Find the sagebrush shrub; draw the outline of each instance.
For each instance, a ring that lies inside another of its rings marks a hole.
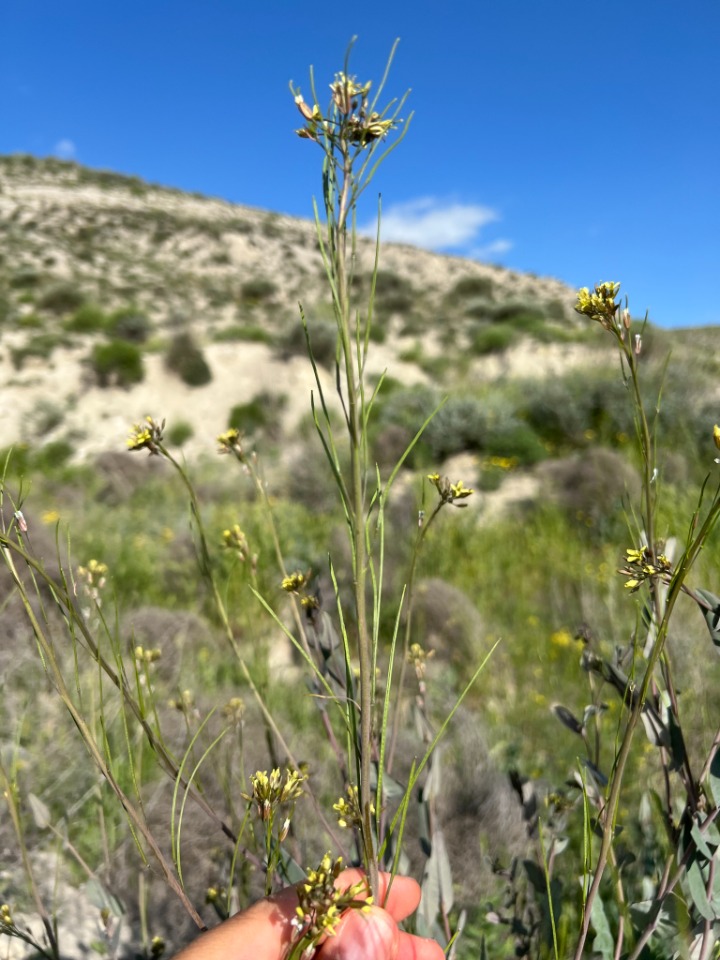
[[[137,344],[144,343],[148,338],[152,329],[151,321],[143,312],[134,307],[127,307],[116,311],[111,315],[107,323],[108,334],[115,339],[122,340]]]
[[[65,321],[64,327],[67,331],[81,333],[93,333],[105,330],[108,324],[108,319],[106,314],[98,305],[87,303],[81,306],[74,314]]]
[[[242,305],[253,307],[266,303],[273,299],[277,291],[277,287],[275,283],[267,278],[258,277],[251,280],[246,281],[241,284],[239,298]]]
[[[167,369],[178,375],[183,382],[189,386],[196,387],[204,386],[212,380],[212,372],[201,349],[192,334],[186,332],[182,332],[175,335],[171,340],[168,346],[164,361]]]
[[[336,355],[337,329],[335,322],[318,318],[308,319],[308,333],[313,356],[317,364],[330,369],[334,366]],[[290,330],[279,346],[285,355],[292,355],[307,356],[307,339],[305,329],[302,322],[298,321],[292,325]]]
[[[96,377],[99,386],[103,387],[116,386],[127,387],[143,381],[145,375],[143,357],[141,351],[135,344],[120,340],[113,340],[108,343],[98,344],[93,348],[90,358],[90,365]]]
[[[85,300],[85,294],[70,282],[56,283],[46,290],[40,297],[38,301],[38,306],[52,313],[60,315],[72,312],[81,307]]]

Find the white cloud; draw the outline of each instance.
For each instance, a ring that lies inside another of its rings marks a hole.
[[[497,212],[485,206],[446,201],[431,197],[424,197],[404,203],[392,205],[382,212],[381,225],[381,237],[384,241],[404,243],[432,249],[444,249],[462,247],[476,240],[482,227],[499,219]],[[370,223],[362,228],[362,232],[374,235],[377,224]]]
[[[513,247],[513,242],[505,238],[501,238],[487,244],[471,249],[467,254],[471,259],[487,260],[495,256],[501,256],[510,251]]]
[[[53,149],[53,154],[62,159],[70,159],[74,157],[76,153],[76,145],[71,139],[63,138],[56,143]]]

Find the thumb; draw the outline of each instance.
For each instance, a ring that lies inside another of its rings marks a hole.
[[[322,960],[393,960],[397,957],[399,944],[399,930],[394,920],[384,909],[374,906],[349,911],[343,919],[335,935],[328,938],[319,954]]]

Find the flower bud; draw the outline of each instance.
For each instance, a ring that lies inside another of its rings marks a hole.
[[[303,116],[306,120],[310,121],[314,119],[314,112],[304,100],[301,94],[298,94],[295,98],[295,103]]]

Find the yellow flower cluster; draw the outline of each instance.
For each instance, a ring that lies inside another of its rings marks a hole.
[[[334,886],[343,866],[342,857],[333,861],[328,853],[323,858],[316,870],[308,870],[306,880],[296,885],[298,904],[293,924],[309,956],[311,948],[324,936],[333,936],[343,912],[349,908],[363,908],[372,902],[367,883],[364,879],[343,891]]]
[[[134,654],[136,660],[140,663],[152,664],[161,658],[162,652],[160,648],[147,649],[139,645],[135,647]]]
[[[166,947],[166,943],[162,937],[157,935],[152,938],[150,946],[150,953],[153,960],[162,956]]]
[[[408,663],[413,665],[418,680],[422,680],[426,671],[427,661],[435,655],[435,650],[426,651],[419,643],[412,643],[409,649],[407,657]]]
[[[223,708],[223,715],[231,722],[237,724],[241,722],[244,715],[245,709],[244,701],[241,698],[235,697],[229,700]]]
[[[248,542],[244,533],[237,523],[230,528],[223,531],[223,543],[226,548],[237,553],[240,559],[244,561],[250,556],[250,552]]]
[[[290,768],[286,769],[284,777],[278,768],[274,768],[268,776],[267,771],[258,771],[250,777],[252,790],[251,794],[242,793],[243,798],[256,804],[259,818],[264,821],[268,821],[276,808],[282,805],[294,804],[303,793],[302,783],[308,778],[298,771]]]
[[[654,560],[650,550],[646,545],[638,549],[632,548],[626,549],[625,564],[619,572],[628,578],[624,587],[632,592],[637,591],[642,584],[647,580],[654,577],[660,577],[666,582],[670,581],[672,574],[672,565],[667,556],[660,552]]]
[[[338,823],[341,828],[358,827],[362,825],[362,814],[359,796],[359,788],[355,785],[348,785],[346,792],[346,798],[341,798],[332,806],[338,815]],[[370,812],[374,814],[374,807],[371,803]]]
[[[145,419],[145,424],[135,424],[132,429],[127,441],[128,450],[133,451],[147,449],[151,455],[158,455],[161,449],[160,445],[162,441],[165,424],[165,419],[160,423],[156,421],[148,415]]]
[[[472,495],[475,491],[471,488],[466,488],[462,480],[452,483],[447,477],[441,476],[439,473],[427,474],[427,479],[437,488],[442,503],[448,503],[458,507],[463,507],[467,504],[460,504],[455,501],[464,499]]]
[[[592,293],[586,286],[578,291],[575,309],[578,313],[585,315],[598,322],[606,329],[611,330],[616,329],[615,317],[620,305],[614,300],[620,289],[621,284],[617,282],[604,282],[596,285]]]
[[[86,566],[78,566],[78,575],[90,585],[100,588],[104,586],[108,568],[106,564],[95,559],[91,559]]]
[[[282,579],[281,586],[284,591],[291,593],[297,593],[307,584],[307,575],[299,571],[296,571]]]
[[[234,454],[238,460],[243,461],[245,456],[242,445],[242,435],[239,430],[232,428],[217,437],[217,441],[219,445],[219,452],[222,454]]]
[[[195,705],[194,696],[191,690],[186,689],[181,692],[179,699],[172,699],[168,701],[168,706],[186,715],[187,715],[194,709]]]

